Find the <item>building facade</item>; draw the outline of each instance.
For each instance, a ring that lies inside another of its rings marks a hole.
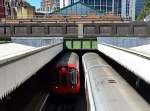
[[[60,0],[60,8],[61,8],[65,7],[69,5],[69,1],[71,0]]]
[[[4,8],[4,4],[3,0],[0,0],[0,18],[3,18],[5,14]]]
[[[23,3],[23,0],[4,0],[4,9],[5,17],[8,18],[16,18],[17,16],[17,9],[21,7],[22,7]]]
[[[55,14],[65,16],[73,16],[71,17],[75,16],[73,17],[80,16],[86,16],[93,15],[94,16],[99,15],[100,16],[104,14],[102,13],[98,10],[94,9],[93,7],[89,6],[88,5],[84,3],[79,1],[80,2],[76,2],[66,7],[60,9],[56,11],[55,11],[52,13],[50,14]]]
[[[131,17],[133,21],[134,19],[135,21],[135,1],[137,0],[62,0],[61,4],[62,8],[61,6],[62,9],[63,5],[62,4],[67,4],[65,5],[64,6],[66,6],[72,4],[76,2],[81,1],[81,2],[86,4],[96,9],[97,10],[98,10],[103,13],[112,13],[112,14],[124,17]]]
[[[50,13],[55,10],[58,10],[60,7],[60,1],[63,1],[61,0],[42,0],[41,4],[40,9],[37,10],[44,13]]]
[[[72,4],[77,2],[81,0],[60,0],[60,8],[62,8]]]
[[[121,15],[121,0],[80,0],[83,2],[89,5],[90,6],[91,6],[99,10],[104,13],[110,13],[110,12],[116,15]]]
[[[23,5],[22,6],[17,8],[17,17],[18,19],[22,19],[33,18],[35,15],[35,7],[29,4],[28,2],[24,1],[23,0]]]
[[[137,16],[141,13],[144,8],[144,0],[136,0],[136,3],[135,8],[136,8],[135,12],[135,16]]]

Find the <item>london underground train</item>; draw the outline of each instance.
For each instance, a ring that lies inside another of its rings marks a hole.
[[[57,60],[53,67],[53,71],[52,69],[50,76],[51,74],[50,80],[51,78],[50,83],[50,92],[56,94],[76,94],[80,92],[80,79],[79,62],[79,57],[76,53],[72,52],[67,52],[69,53],[66,53],[61,57]]]
[[[136,90],[131,87],[114,69],[101,58],[98,54],[91,52],[87,53],[82,56],[82,62],[84,67],[85,77],[85,87],[87,102],[87,107],[88,111],[150,111],[150,106],[136,91]]]

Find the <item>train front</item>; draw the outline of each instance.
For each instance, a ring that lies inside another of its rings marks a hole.
[[[61,58],[60,59],[55,66],[53,75],[55,75],[55,80],[54,82],[58,83],[56,84],[51,86],[51,88],[50,88],[52,93],[57,94],[78,94],[80,90],[80,80],[79,63],[79,58],[77,54],[73,53],[67,53]]]

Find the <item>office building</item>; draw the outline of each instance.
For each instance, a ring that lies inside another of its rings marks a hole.
[[[135,16],[137,16],[141,13],[144,8],[144,0],[136,0],[136,3],[135,8],[136,8],[135,12]]]
[[[42,0],[41,4],[40,9],[38,9],[39,12],[48,13],[52,12],[53,11],[58,10],[60,7],[60,1],[62,0]]]
[[[0,0],[0,18],[3,18],[5,14],[4,13],[4,6],[3,2],[4,4],[3,0]]]
[[[137,0],[61,0],[60,4],[61,8],[65,7],[71,4],[73,4],[79,1],[95,9],[100,11],[102,13],[106,13],[104,14],[111,13],[115,15],[125,17],[131,17],[133,21],[134,19],[135,21],[135,14],[136,14],[135,10],[136,6],[135,7],[136,1]],[[138,2],[137,4],[139,4]]]

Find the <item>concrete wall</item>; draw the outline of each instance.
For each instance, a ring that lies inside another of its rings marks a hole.
[[[77,27],[79,27],[78,23],[50,23],[44,24],[46,23],[32,24],[14,24],[0,25],[0,32],[1,36],[40,36],[44,36],[61,37],[79,37],[78,34],[80,34],[79,31],[83,30],[83,35],[84,37],[88,37],[107,36],[149,36],[150,32],[150,23],[146,22],[133,22],[131,23],[83,23],[83,29],[78,30],[80,29]]]

